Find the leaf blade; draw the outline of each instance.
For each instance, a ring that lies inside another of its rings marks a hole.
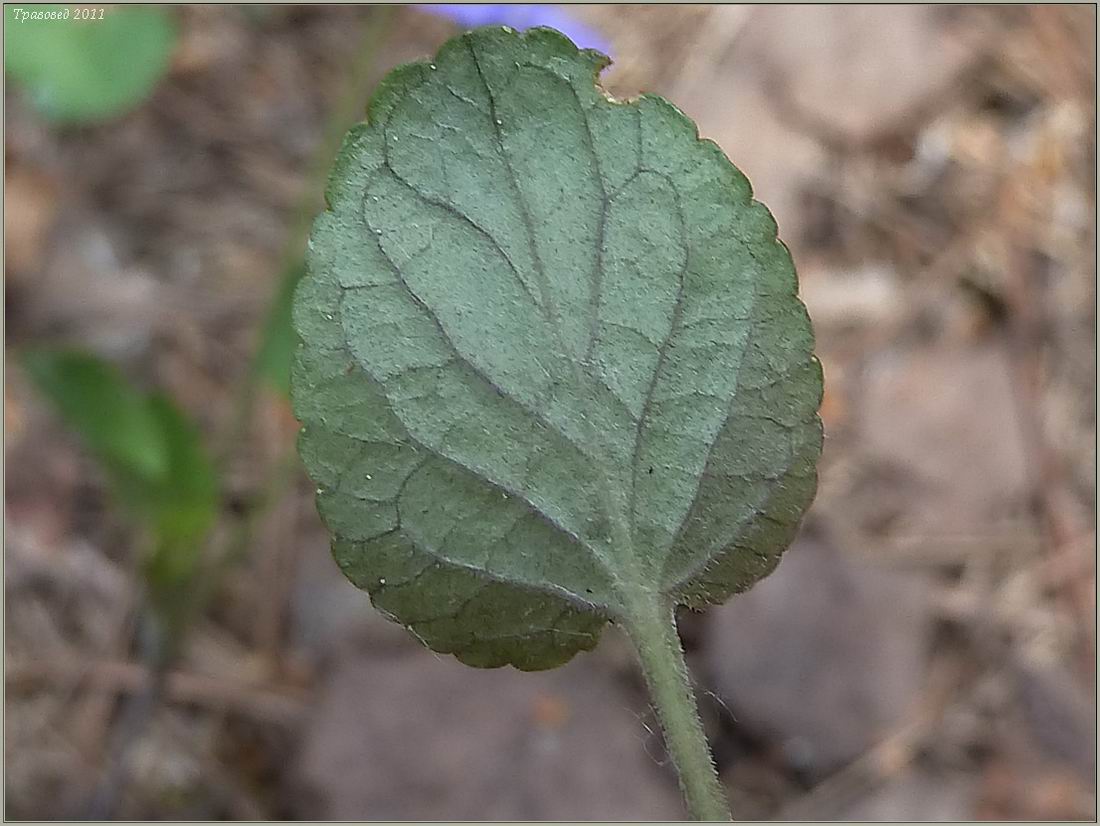
[[[148,584],[162,602],[169,598],[186,600],[188,586],[198,569],[205,539],[216,518],[218,509],[218,483],[215,469],[203,447],[200,432],[171,399],[161,394],[146,395],[133,386],[117,368],[93,355],[78,350],[40,349],[25,353],[21,362],[34,384],[105,469],[115,499],[150,532],[152,542],[144,562]]]
[[[150,411],[143,396],[113,366],[91,355],[79,351],[39,349],[27,352],[22,359],[23,367],[43,395],[48,398],[65,422],[79,434],[91,451],[117,475],[133,475],[146,484],[158,484],[168,472],[169,459],[157,419]]]
[[[376,572],[385,553],[368,543],[398,535],[429,556],[496,585],[553,594],[599,621],[628,617],[632,601],[668,597],[703,605],[750,585],[777,558],[813,493],[820,442],[820,375],[792,264],[766,209],[752,201],[748,182],[684,115],[659,97],[613,102],[593,82],[607,60],[548,30],[481,29],[448,42],[432,63],[407,66],[384,82],[370,107],[370,121],[348,135],[312,238],[306,278],[294,303],[300,349],[294,391],[306,464],[318,484],[322,514],[337,536],[359,533],[354,565]],[[381,510],[351,497],[328,509],[326,496],[370,473],[393,450],[418,458]],[[442,585],[404,591],[391,613],[424,622],[416,607],[443,599],[453,623],[471,633],[472,623]],[[386,432],[350,462],[340,460],[340,431],[361,430],[368,419]],[[388,599],[385,574],[361,576],[377,606]],[[500,594],[501,623],[523,616]],[[483,659],[539,663],[510,650]]]

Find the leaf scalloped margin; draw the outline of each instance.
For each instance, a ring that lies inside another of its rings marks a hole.
[[[566,585],[493,570],[487,561],[441,551],[437,544],[458,538],[475,545],[479,538],[463,536],[469,523],[485,529],[482,544],[499,544],[515,532],[533,548],[542,543],[559,559],[558,524],[541,512],[523,512],[523,492],[492,484],[414,437],[393,409],[385,388],[352,351],[342,320],[344,289],[336,272],[369,227],[340,216],[365,199],[372,171],[363,160],[367,144],[380,138],[386,153],[385,129],[393,112],[436,71],[437,63],[422,61],[395,68],[379,85],[367,109],[368,120],[352,128],[342,146],[326,189],[326,206],[311,235],[307,275],[295,295],[295,325],[301,338],[292,381],[295,411],[303,426],[299,441],[303,459],[317,487],[319,512],[334,535],[333,554],[349,580],[369,593],[374,606],[434,650],[479,667],[514,666],[524,671],[551,668],[594,646],[606,621],[623,621],[623,608],[604,595],[615,591],[581,564]],[[664,99],[650,94],[618,102],[598,86],[598,75],[611,61],[599,52],[579,49],[552,29],[532,29],[520,34],[504,27],[489,27],[455,37],[441,48],[435,60],[445,64],[449,49],[468,48],[498,38],[522,45],[573,84],[581,73],[606,105],[638,108],[638,167],[641,171],[642,107],[654,107],[711,167],[726,198],[754,223],[740,240],[756,268],[766,257],[781,285],[772,296],[789,316],[777,339],[758,347],[746,332],[737,373],[759,361],[752,374],[767,373],[776,362],[768,348],[785,353],[782,378],[734,395],[710,447],[694,496],[660,565],[651,567],[645,591],[695,609],[721,602],[772,572],[816,491],[816,465],[823,437],[818,411],[823,382],[808,317],[797,295],[797,277],[769,211],[753,199],[749,183],[714,142],[701,138],[693,121]],[[433,538],[408,529],[399,505],[445,512],[448,531]],[[768,437],[788,437],[785,460],[762,476],[741,454],[768,456]],[[755,296],[746,325],[750,333],[760,329]],[[728,511],[731,497],[741,501],[743,514],[731,523]],[[685,242],[681,287],[691,250]],[[600,185],[606,183],[593,150]],[[499,494],[508,505],[488,501]],[[645,411],[636,432],[640,441]],[[662,366],[653,368],[653,384]]]

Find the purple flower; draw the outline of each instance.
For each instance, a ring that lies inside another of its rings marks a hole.
[[[596,31],[572,18],[567,12],[554,6],[543,4],[420,4],[415,7],[447,18],[467,28],[489,25],[505,25],[520,31],[528,28],[544,26],[556,29],[570,38],[578,47],[595,49],[605,54],[610,52],[607,41]]]

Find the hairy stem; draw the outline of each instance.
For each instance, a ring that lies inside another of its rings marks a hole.
[[[692,684],[677,631],[673,605],[654,601],[632,614],[623,627],[635,645],[652,701],[657,711],[667,748],[675,766],[690,816],[696,820],[727,821],[732,818],[718,777],[698,713]]]

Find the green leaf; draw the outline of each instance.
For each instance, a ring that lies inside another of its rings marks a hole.
[[[292,382],[303,459],[317,486],[319,510],[334,535],[334,555],[349,578],[370,593],[374,604],[434,648],[478,666],[551,667],[594,645],[605,621],[631,624],[670,602],[699,607],[725,600],[772,570],[814,494],[822,434],[816,412],[823,387],[809,320],[798,296],[794,268],[767,209],[752,200],[748,181],[675,107],[655,95],[614,102],[594,82],[608,59],[547,30],[485,28],[448,41],[433,62],[401,66],[382,82],[369,108],[369,121],[348,134],[330,179],[327,210],[316,220],[294,320],[302,340]]]
[[[116,368],[91,355],[73,351],[39,350],[26,354],[22,362],[29,376],[62,417],[103,465],[116,498],[153,535],[153,550],[145,562],[154,587],[173,588],[188,580],[197,568],[203,543],[218,511],[218,489],[215,471],[203,447],[199,431],[169,398],[159,395],[146,396],[134,388]]]
[[[198,552],[217,515],[219,499],[217,473],[203,445],[200,431],[169,397],[156,393],[148,398],[148,407],[159,425],[163,446],[168,458],[168,471],[163,483],[151,492],[156,498],[156,532],[162,541],[181,546],[193,546]]]
[[[72,351],[35,350],[26,354],[23,359],[24,368],[40,390],[51,402],[65,422],[81,437],[90,451],[117,477],[135,480],[138,489],[162,484],[168,472],[169,459],[160,424],[143,394],[137,391],[115,367],[89,354]]]
[[[299,261],[284,272],[281,276],[275,297],[265,322],[253,367],[257,376],[274,390],[286,396],[289,392],[291,370],[298,336],[292,325],[292,306],[294,292],[305,271],[304,262]]]
[[[76,123],[96,121],[120,115],[146,99],[167,68],[177,33],[170,14],[161,8],[136,6],[84,7],[33,5],[22,7],[5,5],[5,67],[12,77],[25,87],[37,107],[51,120]],[[59,14],[65,19],[27,19],[24,15],[37,16]],[[91,12],[94,19],[75,19],[83,12]]]
[[[200,432],[171,399],[159,393],[148,397],[148,408],[160,426],[163,444],[169,460],[169,469],[163,484],[149,488],[147,516],[151,523],[154,544],[143,561],[143,572],[150,600],[162,623],[165,633],[162,656],[170,657],[195,611],[201,607],[195,589],[203,561],[206,542],[218,514],[219,500],[218,480],[214,467],[202,445]]]

